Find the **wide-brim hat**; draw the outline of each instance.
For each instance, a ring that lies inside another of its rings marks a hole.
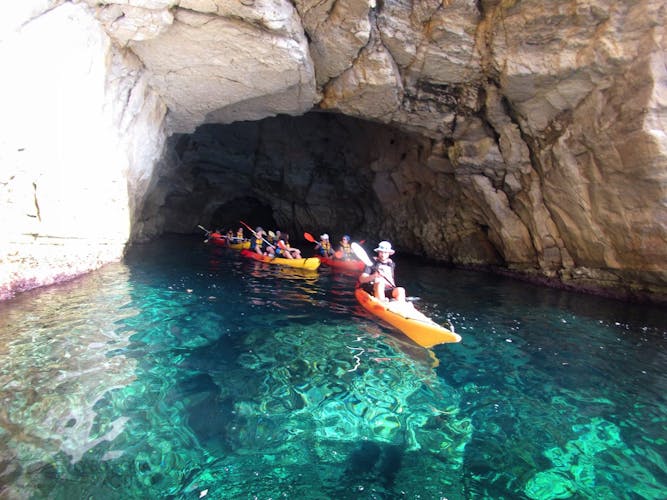
[[[325,233],[326,234],[322,234],[320,237],[320,239],[329,239],[329,235]]]
[[[380,252],[380,251],[384,252],[388,252],[390,255],[395,253],[395,252],[392,248],[391,243],[387,241],[381,241],[378,246],[378,247],[373,250],[376,252]]]

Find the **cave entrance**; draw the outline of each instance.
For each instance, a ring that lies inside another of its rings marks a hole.
[[[430,199],[416,197],[417,184],[410,178],[426,160],[432,146],[430,139],[385,125],[333,113],[312,112],[296,117],[282,115],[252,122],[201,125],[194,132],[170,137],[163,166],[158,170],[160,191],[146,204],[153,213],[144,214],[145,225],[154,224],[153,232],[196,232],[198,223],[223,230],[236,229],[241,219],[251,226],[288,232],[294,241],[307,232],[314,234],[329,233],[334,239],[346,234],[358,239],[393,238],[408,227],[412,211],[425,208],[411,208],[412,204],[430,204]]]
[[[270,205],[266,204],[255,198],[248,196],[243,196],[231,200],[220,205],[213,213],[210,220],[210,227],[218,229],[224,232],[231,230],[235,233],[237,228],[241,225],[239,221],[244,221],[251,225],[259,220],[263,224],[265,228],[277,228],[277,223],[273,216],[273,211]],[[244,231],[247,235],[247,228],[243,227]]]

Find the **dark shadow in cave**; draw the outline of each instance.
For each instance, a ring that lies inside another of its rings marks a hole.
[[[315,234],[329,233],[336,242],[345,233],[357,239],[397,239],[396,229],[405,225],[401,222],[390,222],[404,194],[400,175],[394,174],[407,163],[419,162],[420,152],[429,139],[389,126],[332,113],[314,112],[296,117],[282,115],[253,122],[201,125],[191,134],[177,135],[170,138],[165,163],[158,174],[160,190],[146,203],[142,219],[149,225],[154,221],[153,233],[198,231],[197,223],[220,229],[236,229],[241,219],[253,227],[260,225],[267,229],[280,229],[290,233],[293,241],[300,238],[305,231]],[[428,205],[428,201],[412,197],[407,202]]]
[[[231,200],[219,206],[212,215],[209,223],[210,227],[226,231],[230,229],[235,232],[238,227],[242,226],[241,221],[243,221],[256,228],[258,220],[263,225],[265,230],[277,228],[277,224],[274,218],[271,206],[262,202],[255,198],[248,196],[243,196]],[[248,233],[245,227],[243,232]]]

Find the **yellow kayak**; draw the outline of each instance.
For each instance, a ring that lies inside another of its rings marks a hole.
[[[254,259],[258,261],[271,264],[275,264],[310,270],[316,270],[320,265],[320,260],[314,257],[308,258],[289,259],[285,258],[264,256],[250,250],[245,249],[240,252],[242,256]]]
[[[250,248],[250,240],[234,243],[230,243],[227,238],[219,234],[214,232],[209,235],[208,240],[209,241],[216,245],[231,249],[237,250],[248,249]]]
[[[358,286],[355,290],[355,296],[359,303],[368,311],[398,329],[420,346],[427,348],[444,343],[455,343],[461,341],[461,336],[447,329],[436,323],[431,319],[415,309],[412,303],[394,301],[382,302]]]
[[[231,249],[238,250],[249,249],[250,247],[250,241],[242,241],[244,242],[236,243],[231,243],[226,246]]]

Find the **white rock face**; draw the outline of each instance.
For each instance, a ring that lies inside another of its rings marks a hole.
[[[192,132],[196,126],[207,122],[225,123],[242,120],[254,120],[277,114],[300,114],[312,108],[316,100],[314,71],[305,36],[298,15],[289,1],[258,0],[244,3],[232,0],[180,2],[178,9],[168,9],[179,2],[155,2],[139,7],[112,3],[98,10],[98,16],[104,23],[110,35],[129,48],[137,55],[146,69],[151,87],[159,93],[169,107],[168,126],[169,132]]]
[[[303,21],[303,25],[311,40],[310,49],[314,62],[318,86],[322,86],[331,79],[339,76],[353,65],[354,61],[362,49],[369,42],[371,27],[369,16],[370,6],[368,0],[327,0],[323,1],[313,0],[295,0],[296,7]]]
[[[3,91],[0,95],[3,118],[0,134],[0,191],[3,201],[0,205],[0,218],[3,222],[3,237],[0,249],[0,298],[7,298],[13,292],[70,278],[120,258],[130,233],[131,205],[127,180],[142,178],[141,170],[151,170],[162,148],[160,128],[166,110],[160,99],[148,88],[139,68],[131,66],[132,59],[114,59],[111,42],[86,7],[67,3],[42,13],[38,10],[42,2],[25,11],[30,17],[15,23],[15,29],[5,32],[0,43],[0,59],[4,61]],[[138,182],[133,198],[140,199],[147,186]]]

